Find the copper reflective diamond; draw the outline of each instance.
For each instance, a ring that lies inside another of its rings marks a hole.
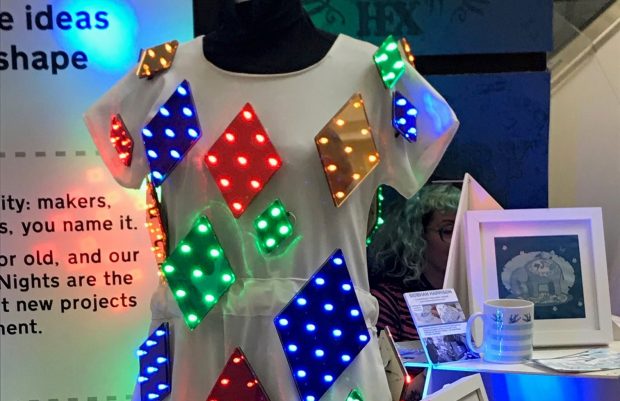
[[[367,118],[363,100],[361,94],[357,93],[350,98],[347,102],[319,133],[315,137],[315,142],[334,203],[338,208],[348,197],[379,163],[380,158],[374,141],[371,128]]]

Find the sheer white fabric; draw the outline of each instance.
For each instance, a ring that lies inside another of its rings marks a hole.
[[[395,89],[406,95],[418,108],[418,142],[410,144],[395,135],[391,123],[391,93],[383,87],[372,60],[375,46],[341,34],[327,55],[318,63],[304,70],[288,74],[260,75],[232,73],[219,69],[203,58],[201,37],[180,45],[171,70],[151,80],[140,80],[131,72],[120,81],[86,113],[85,120],[106,165],[121,185],[138,188],[148,171],[140,131],[184,79],[190,82],[203,136],[161,186],[167,207],[171,247],[184,237],[199,214],[204,213],[210,219],[238,280],[194,331],[189,331],[169,289],[161,285],[155,290],[151,305],[153,317],[152,328],[164,321],[170,322],[172,327],[173,377],[171,401],[205,400],[234,347],[239,346],[243,349],[272,401],[289,401],[299,399],[273,323],[273,318],[335,249],[342,248],[372,338],[370,342],[324,396],[321,401],[343,401],[352,388],[359,387],[367,400],[389,401],[390,395],[378,349],[374,327],[378,312],[376,300],[369,294],[365,247],[366,219],[374,192],[379,184],[390,184],[406,197],[412,196],[425,182],[436,166],[457,129],[458,123],[450,107],[410,65]],[[247,101],[251,103],[283,160],[283,165],[239,219],[233,217],[203,161],[203,156]],[[334,206],[313,138],[356,91],[362,94],[381,160],[378,166],[339,209]],[[252,220],[277,197],[296,217],[295,235],[284,244],[285,249],[265,257],[256,246]],[[109,116],[120,112],[136,143],[132,165],[128,168],[121,163],[109,141]]]

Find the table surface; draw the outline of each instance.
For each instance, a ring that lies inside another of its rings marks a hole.
[[[480,360],[472,360],[444,363],[433,366],[433,370],[444,370],[474,372],[496,373],[533,374],[593,378],[612,379],[620,379],[620,369],[591,372],[577,373],[561,372],[545,368],[533,362],[529,362],[518,364],[509,364],[491,363]],[[409,343],[398,346],[399,350],[403,350],[404,364],[407,367],[427,367],[428,363],[423,352],[413,351],[413,347],[420,342],[409,342]],[[533,359],[541,359],[552,358],[570,355],[590,349],[599,347],[586,347],[584,348],[547,348],[543,349],[539,348],[534,350]],[[609,349],[620,352],[620,341],[614,341],[609,345]]]

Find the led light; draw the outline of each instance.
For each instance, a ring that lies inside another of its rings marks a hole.
[[[341,288],[345,291],[351,291],[352,287],[350,284],[346,283],[341,286]]]
[[[410,100],[405,97],[402,93],[396,91],[393,93],[392,112],[392,125],[397,132],[409,142],[414,142],[417,138],[417,110]]]
[[[219,180],[220,186],[226,188],[230,186],[230,181],[227,179],[223,178]]]
[[[303,370],[298,370],[296,374],[298,375],[296,376],[302,378],[306,377],[307,373]]]
[[[182,96],[186,96],[187,94],[187,90],[184,89],[186,88],[180,87],[177,88],[177,93],[178,93]]]
[[[363,334],[359,336],[359,340],[363,342],[367,342],[368,340],[368,336],[364,334]]]
[[[348,355],[346,354],[342,354],[344,355],[341,355],[341,360],[344,362],[349,362],[351,359],[352,358]]]
[[[350,195],[362,182],[378,164],[379,159],[374,139],[370,132],[370,128],[362,96],[358,93],[353,95],[329,121],[327,125],[315,136],[315,142],[321,161],[334,205],[339,208]],[[368,164],[368,155],[375,155],[375,160],[373,164]],[[357,173],[356,179],[351,178]]]
[[[359,180],[360,178],[360,174],[354,173],[352,176],[353,179],[355,180]]]
[[[254,223],[257,234],[257,243],[261,251],[265,253],[270,253],[283,243],[286,239],[292,235],[293,231],[292,222],[284,206],[280,200],[276,199],[255,219]]]
[[[217,162],[218,161],[216,156],[212,155],[208,155],[207,158],[208,163],[212,164],[216,164]]]
[[[197,138],[199,135],[198,131],[197,131],[193,128],[188,128],[187,131],[188,135],[193,138]]]
[[[222,295],[227,291],[234,280],[232,270],[228,261],[215,234],[214,230],[210,229],[211,225],[206,216],[201,215],[195,221],[187,235],[179,241],[178,245],[165,262],[164,266],[173,265],[175,269],[172,274],[164,267],[164,274],[179,306],[189,328],[194,329],[214,306]],[[228,277],[228,282],[222,279]]]
[[[257,377],[249,363],[247,358],[243,353],[240,348],[235,348],[206,399],[208,401],[270,401]]]
[[[339,257],[336,257],[332,259],[332,261],[335,265],[340,266],[343,264],[343,259]]]
[[[361,335],[368,335],[368,330],[363,319],[350,319],[350,310],[361,310],[355,292],[340,292],[341,283],[351,281],[342,252],[338,249],[313,275],[280,313],[275,316],[274,323],[296,384],[300,399],[306,399],[310,396],[320,399],[364,347],[366,343],[359,340]],[[285,317],[289,323],[285,326],[279,325],[278,320]],[[294,352],[289,351],[292,344],[301,344]],[[340,258],[342,267],[332,263],[335,258]],[[334,327],[335,323],[346,324],[346,330],[341,327]],[[349,360],[343,359],[341,355],[349,355]],[[298,375],[301,370],[305,375]]]
[[[368,158],[369,161],[373,163],[377,161],[377,157],[374,155],[369,155]]]
[[[136,75],[140,78],[152,78],[157,74],[164,72],[172,65],[178,46],[178,41],[174,40],[145,50],[141,52],[140,58],[136,72]],[[188,93],[183,93],[184,88],[178,88],[177,91],[181,96],[185,96]]]
[[[133,140],[126,127],[120,114],[112,115],[111,122],[110,135],[110,140],[114,147],[118,155],[119,159],[126,167],[131,165],[133,149]]]
[[[164,267],[164,271],[167,273],[171,273],[175,270],[173,266],[169,265],[167,265]]]
[[[398,45],[393,36],[389,35],[383,42],[374,55],[375,64],[386,88],[391,89],[405,72],[405,67],[404,62],[400,53],[398,50]]]
[[[405,57],[411,66],[415,68],[415,56],[413,55],[411,47],[408,41],[408,40],[404,37],[400,39],[401,46],[405,54]]]
[[[324,309],[327,311],[332,311],[334,310],[334,306],[332,304],[326,303],[328,304],[324,304]]]
[[[350,311],[350,315],[354,317],[358,317],[360,315],[360,311],[356,309],[351,309]]]
[[[289,344],[291,345],[288,345],[288,350],[291,352],[296,352],[298,349],[299,348],[295,345],[293,344]]]
[[[159,186],[182,161],[191,148],[201,137],[198,120],[194,114],[190,117],[185,116],[183,111],[185,108],[194,109],[193,99],[188,81],[183,81],[166,101],[164,105],[159,107],[159,111],[147,124],[142,130],[142,136],[145,151],[150,156],[147,160],[155,186]],[[191,135],[175,135],[178,133],[187,132]],[[179,93],[181,88],[181,92],[186,91],[185,96]],[[158,156],[153,157],[153,153]]]
[[[282,319],[279,319],[278,323],[282,326],[284,326],[288,325],[288,320],[284,318],[280,318]]]
[[[157,152],[155,152],[155,151],[151,149],[147,151],[147,155],[151,158],[157,158],[158,156]]]
[[[225,282],[229,282],[233,281],[233,276],[230,274],[226,274],[222,275],[222,280]]]
[[[192,117],[193,115],[193,114],[192,110],[188,107],[184,107],[182,110],[183,114],[188,117]]]
[[[144,401],[148,399],[163,398],[169,395],[171,379],[170,375],[169,348],[169,328],[168,323],[163,323],[143,342],[138,351],[140,367],[138,379],[140,387],[141,401]]]
[[[205,161],[210,172],[215,177],[226,175],[230,180],[230,187],[224,188],[218,185],[226,202],[235,218],[239,218],[245,211],[254,198],[263,190],[275,172],[280,168],[282,163],[276,150],[251,105],[247,103],[226,128],[223,133],[208,150],[207,155],[215,155],[218,163],[212,163],[206,156]]]
[[[307,397],[306,395],[305,401],[316,401],[315,397],[310,395],[308,395]]]

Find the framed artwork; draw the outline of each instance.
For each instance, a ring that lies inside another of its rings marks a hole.
[[[534,324],[534,346],[562,346],[607,344],[612,341],[611,310],[601,208],[560,208],[556,209],[541,209],[470,211],[466,213],[466,250],[471,312],[480,311],[485,300],[513,298],[530,300],[535,303]]]
[[[489,401],[482,379],[480,374],[475,374],[470,376],[464,377],[452,383],[445,386],[441,389],[422,399],[422,401]]]
[[[406,369],[398,352],[388,327],[385,327],[381,332],[378,339],[381,357],[384,365],[387,378],[393,401],[399,401],[404,399],[407,381],[408,377]]]

